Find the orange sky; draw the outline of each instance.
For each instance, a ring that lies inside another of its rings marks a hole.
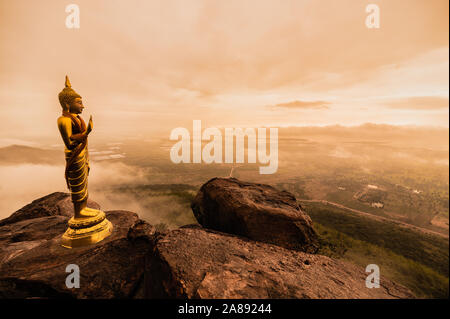
[[[1,136],[11,138],[38,138],[43,135],[59,138],[55,122],[61,111],[56,95],[64,86],[64,75],[69,74],[74,89],[83,96],[86,107],[84,118],[93,113],[95,129],[98,135],[150,136],[156,132],[169,136],[171,130],[177,126],[192,127],[192,119],[201,119],[205,126],[233,126],[358,125],[366,122],[405,125],[448,126],[449,90],[448,0],[442,0],[272,0],[106,1],[92,0],[52,1],[0,0],[0,115],[2,119]],[[381,11],[381,29],[368,29],[365,25],[367,3],[377,3]],[[81,29],[67,29],[65,7],[69,3],[78,3],[81,13]]]

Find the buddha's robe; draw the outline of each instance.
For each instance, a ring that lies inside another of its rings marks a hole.
[[[65,144],[65,151],[66,165],[65,176],[68,187],[71,193],[72,202],[82,202],[88,199],[88,187],[89,161],[87,145],[87,137],[80,137],[79,133],[84,133],[86,130],[86,124],[80,116],[67,112],[63,112],[63,116],[58,119],[58,126]],[[74,137],[79,137],[75,139]]]

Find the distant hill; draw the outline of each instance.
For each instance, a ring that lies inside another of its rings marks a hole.
[[[316,126],[304,127],[292,127],[280,128],[279,133],[280,139],[288,137],[300,137],[323,142],[327,141],[332,143],[341,142],[358,142],[362,144],[385,143],[406,148],[412,147],[439,150],[448,150],[449,136],[449,129],[442,127],[401,126],[367,123],[362,125],[349,127],[337,125],[320,127]]]
[[[33,164],[46,164],[50,165],[63,164],[64,162],[64,154],[62,150],[58,151],[54,150],[49,150],[33,147],[21,145],[11,145],[9,146],[0,148],[0,165],[22,164],[26,163]]]

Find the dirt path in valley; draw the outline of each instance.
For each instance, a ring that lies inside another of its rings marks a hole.
[[[403,222],[393,219],[385,217],[375,215],[362,211],[355,209],[353,209],[337,203],[324,200],[314,200],[298,199],[299,202],[312,202],[321,203],[327,205],[335,206],[335,207],[350,211],[357,214],[366,216],[366,217],[381,221],[385,221],[392,222],[398,225],[412,230],[421,232],[434,235],[448,239],[450,235],[441,233],[431,230]]]

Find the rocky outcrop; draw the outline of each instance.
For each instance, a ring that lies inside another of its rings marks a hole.
[[[94,245],[71,249],[62,247],[60,241],[72,211],[69,194],[54,193],[33,202],[0,222],[0,294],[0,298],[323,298],[414,298],[409,290],[381,277],[381,288],[369,289],[365,287],[366,274],[362,268],[323,256],[303,252],[298,249],[281,248],[281,237],[273,244],[252,238],[205,228],[198,224],[187,225],[176,229],[159,232],[150,224],[140,219],[135,213],[124,211],[109,211],[105,213],[114,226],[112,235]],[[268,222],[275,220],[273,225],[289,225],[305,214],[294,203],[291,195],[263,185],[252,185],[234,180],[230,188],[241,187],[246,194],[240,197],[233,191],[227,192],[231,203],[249,203],[249,198],[253,199],[256,213],[249,212],[244,221],[249,224],[248,229],[253,229],[257,214],[263,214],[261,227],[269,227]],[[80,288],[70,289],[66,287],[66,267],[70,264],[78,265],[80,272]],[[275,216],[277,211],[284,222],[277,224]],[[203,188],[202,194],[216,194]],[[197,195],[196,210],[202,204]],[[90,202],[91,207],[98,207],[96,203]],[[282,230],[278,228],[271,228],[266,231]],[[260,207],[267,207],[268,213]]]
[[[65,203],[71,198],[65,193],[54,193],[31,203],[12,215],[17,222],[3,220],[0,229],[0,298],[9,298],[53,297],[60,298],[106,298],[137,297],[143,294],[143,286],[145,257],[151,247],[146,240],[151,237],[154,231],[152,226],[140,220],[135,213],[124,211],[110,211],[105,214],[114,226],[113,234],[95,245],[73,249],[68,249],[61,246],[60,239],[67,226],[67,222],[73,209]],[[80,270],[80,289],[67,289],[65,282],[68,275],[65,268],[70,264],[77,264]],[[33,218],[33,213],[41,217]],[[91,202],[91,206],[100,207]]]
[[[319,247],[317,235],[312,227],[312,222],[309,216],[303,212],[294,195],[286,191],[280,191],[268,185],[244,182],[233,178],[213,178],[201,187],[191,206],[197,220],[203,227],[220,231],[227,233],[241,235],[259,241],[274,244],[282,247],[311,253],[315,253]]]
[[[323,256],[305,253],[251,240],[246,238],[194,226],[173,230],[159,237],[149,258],[146,270],[148,280],[146,284],[149,298],[303,298],[412,298],[412,294],[405,288],[397,285],[388,280],[382,279],[380,288],[370,289],[365,286],[366,274],[362,268]]]

